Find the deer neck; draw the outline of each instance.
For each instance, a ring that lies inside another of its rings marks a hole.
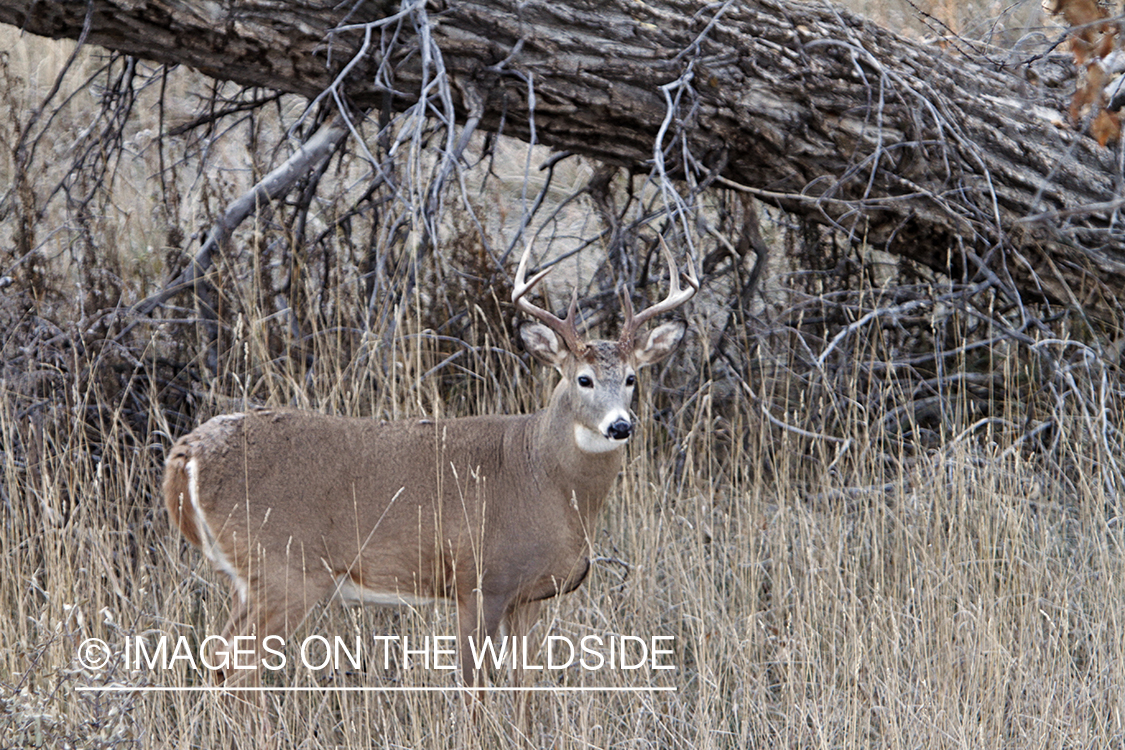
[[[565,501],[575,507],[582,523],[598,514],[621,469],[625,446],[608,451],[594,453],[583,451],[579,446],[573,421],[564,405],[553,400],[547,409],[536,413],[530,436],[536,444],[533,450],[539,457],[544,480],[561,492]]]

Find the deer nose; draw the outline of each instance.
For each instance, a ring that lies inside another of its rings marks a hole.
[[[625,440],[629,438],[632,432],[633,427],[632,423],[624,419],[618,419],[607,428],[607,436],[612,439],[617,440]]]

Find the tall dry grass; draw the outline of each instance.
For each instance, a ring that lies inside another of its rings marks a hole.
[[[801,345],[825,346],[784,328],[778,309],[798,298],[782,266],[766,285],[761,318],[723,340],[754,365],[741,380],[715,358],[717,310],[697,304],[692,339],[667,368],[643,375],[637,409],[642,426],[592,541],[599,559],[581,589],[548,604],[534,634],[675,636],[672,672],[571,669],[531,679],[534,686],[673,687],[675,692],[535,692],[520,723],[514,696],[498,693],[472,718],[458,693],[331,692],[336,687],[449,686],[453,678],[396,661],[386,670],[372,647],[362,670],[283,670],[269,684],[318,688],[306,693],[270,693],[264,713],[281,747],[784,747],[850,748],[1121,747],[1123,533],[1119,519],[1121,388],[1117,363],[1058,357],[1063,374],[1040,372],[1006,342],[950,360],[959,373],[999,372],[992,414],[982,416],[969,390],[943,390],[942,416],[925,441],[913,417],[894,419],[896,362],[877,325],[839,350],[841,371],[885,372],[885,379],[842,378],[834,385],[809,364]],[[72,216],[39,194],[27,200],[50,209],[35,221],[37,274],[23,274],[23,256],[1,259],[19,283],[0,291],[0,518],[0,680],[0,747],[254,747],[267,725],[230,695],[211,692],[140,692],[126,688],[207,686],[207,678],[180,664],[168,671],[126,670],[122,651],[127,638],[187,635],[193,642],[220,631],[228,611],[228,582],[170,528],[158,492],[163,452],[194,421],[253,402],[386,418],[524,411],[543,405],[555,378],[511,352],[507,317],[483,293],[461,310],[456,338],[438,327],[453,273],[358,328],[345,300],[324,312],[316,287],[290,298],[306,304],[299,334],[281,344],[271,286],[276,269],[254,268],[254,245],[219,268],[226,316],[215,344],[188,304],[125,345],[112,343],[88,289],[90,255],[72,250]],[[125,302],[146,295],[177,259],[168,230],[209,219],[252,179],[234,166],[263,158],[248,148],[262,132],[245,123],[212,143],[221,165],[208,173],[195,143],[183,142],[173,188],[152,189],[153,151],[115,162],[117,212],[98,214],[80,231],[116,253],[98,277]],[[455,612],[440,606],[381,611],[318,607],[290,644],[310,634],[431,636],[452,633]],[[520,219],[506,178],[475,205],[491,233],[501,235]],[[91,637],[109,643],[114,654],[99,670],[81,665],[78,646]],[[1075,326],[1061,341],[1040,346],[1074,350],[1093,343],[1095,332]],[[1047,428],[1034,439],[1011,427],[1032,415]],[[130,139],[151,125],[143,107],[129,126]],[[39,159],[34,178],[46,182],[58,164]],[[333,284],[355,284],[345,258]],[[1047,383],[1073,383],[1055,399]],[[857,293],[877,299],[884,290],[865,286]],[[48,144],[65,150],[66,128]],[[592,272],[576,263],[568,281]],[[20,100],[7,98],[11,123]]]
[[[283,747],[500,746],[519,740],[541,747],[1112,747],[1121,743],[1120,692],[1125,666],[1121,535],[1105,467],[1095,450],[1077,445],[1075,475],[1056,477],[1027,453],[984,441],[951,442],[886,483],[883,457],[866,448],[885,438],[855,413],[851,450],[837,457],[743,408],[723,418],[732,433],[747,436],[717,456],[707,387],[702,387],[664,425],[655,421],[644,397],[638,406],[643,426],[593,542],[601,558],[584,587],[550,604],[534,634],[675,636],[674,672],[568,671],[531,681],[537,686],[675,687],[675,693],[536,693],[530,699],[527,737],[521,736],[511,695],[493,695],[477,722],[470,721],[459,694],[312,693],[271,695],[269,714]],[[110,686],[200,686],[207,679],[187,669],[128,671],[117,652],[103,670],[83,669],[76,656],[82,640],[99,637],[120,652],[127,637],[218,633],[227,613],[227,582],[170,528],[157,496],[160,456],[171,434],[131,435],[115,403],[78,393],[78,406],[104,415],[95,446],[88,422],[58,420],[39,437],[20,421],[12,398],[0,401],[5,531],[0,537],[0,594],[6,610],[0,659],[0,736],[8,747],[243,747],[259,740],[231,696],[211,693],[90,693],[79,688]],[[318,607],[291,644],[310,634],[340,635],[371,634],[439,635],[456,632],[448,606],[384,612]],[[314,674],[294,667],[276,677],[274,685],[357,686],[452,685],[449,675],[368,659],[365,669]],[[304,381],[259,366],[236,379],[269,379],[278,389],[277,404],[305,398]],[[541,401],[549,373],[521,380],[518,393],[489,394],[506,405]],[[428,385],[417,370],[393,385],[403,412]],[[429,364],[426,338],[408,333],[398,343],[397,358]],[[21,444],[40,439],[35,464],[18,462]],[[511,382],[511,371],[477,372],[479,382]],[[757,395],[768,402],[784,384],[762,382]],[[369,398],[361,405],[341,401],[342,413],[371,413]],[[340,367],[342,389],[352,376]]]

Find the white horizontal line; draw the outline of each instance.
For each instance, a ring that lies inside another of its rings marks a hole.
[[[426,692],[430,693],[447,692],[553,692],[564,693],[587,692],[675,692],[678,688],[673,686],[657,687],[624,687],[616,686],[594,687],[577,686],[547,687],[482,687],[478,688],[464,687],[405,686],[373,687],[348,686],[322,687],[311,686],[303,687],[282,686],[278,687],[230,687],[190,686],[179,687],[163,686],[76,686],[74,690],[82,692],[213,692],[219,693],[260,691],[265,692]]]

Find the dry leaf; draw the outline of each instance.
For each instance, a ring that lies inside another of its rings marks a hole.
[[[1043,0],[1043,7],[1049,12],[1062,15],[1071,28],[1070,45],[1076,64],[1085,70],[1068,109],[1071,120],[1076,125],[1089,110],[1095,112],[1090,132],[1103,147],[1108,143],[1117,141],[1121,135],[1121,115],[1106,110],[1106,95],[1104,89],[1108,78],[1103,61],[1114,52],[1118,42],[1118,26],[1107,21],[1108,13],[1093,0]]]
[[[1093,0],[1058,0],[1055,6],[1054,13],[1062,15],[1070,26],[1082,26],[1093,23],[1106,17],[1106,12]]]
[[[1121,125],[1119,113],[1113,113],[1106,110],[1102,109],[1095,118],[1091,127],[1091,133],[1097,140],[1100,146],[1105,147],[1108,143],[1115,142],[1121,137]]]
[[[1106,11],[1093,0],[1058,0],[1053,12],[1061,14],[1071,27],[1078,27],[1071,34],[1071,47],[1077,64],[1082,65],[1091,60],[1100,59],[1112,51],[1114,45],[1115,29],[1108,23],[1097,23],[1107,17]]]
[[[1072,99],[1069,113],[1072,120],[1076,125],[1089,107],[1104,107],[1102,96],[1106,75],[1101,65],[1095,62],[1087,66],[1085,74]]]

